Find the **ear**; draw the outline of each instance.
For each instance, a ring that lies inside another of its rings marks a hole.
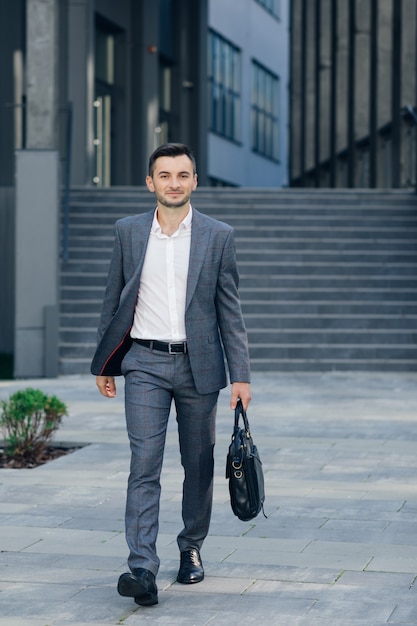
[[[193,191],[197,188],[198,184],[198,179],[197,174],[194,174],[194,178],[193,189],[192,189]]]
[[[152,192],[156,191],[155,190],[153,182],[153,179],[148,175],[145,180],[147,186],[149,191]]]

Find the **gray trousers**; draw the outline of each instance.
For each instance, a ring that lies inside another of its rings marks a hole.
[[[203,395],[196,392],[187,354],[169,355],[134,343],[122,363],[122,372],[125,378],[125,406],[127,429],[131,451],[131,461],[127,492],[125,523],[127,543],[130,551],[128,562],[130,569],[146,568],[156,575],[159,568],[159,560],[156,550],[161,487],[160,482],[168,420],[172,402],[176,405],[181,461],[184,471],[182,513],[184,527],[177,539],[180,551],[192,548],[200,549],[208,532],[212,508],[215,430],[215,419],[219,392]]]

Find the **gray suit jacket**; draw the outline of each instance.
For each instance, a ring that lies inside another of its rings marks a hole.
[[[196,388],[199,393],[210,393],[226,386],[227,382],[224,360],[225,353],[231,382],[250,382],[250,372],[247,338],[238,293],[238,276],[233,235],[233,229],[228,225],[193,210],[189,268],[187,283],[185,321],[189,358]],[[154,210],[146,213],[121,219],[115,225],[115,240],[98,332],[98,346],[91,365],[91,372],[96,375],[116,376],[121,374],[120,365],[131,344],[130,334],[147,244],[154,214]]]

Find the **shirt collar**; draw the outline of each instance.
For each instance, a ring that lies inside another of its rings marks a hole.
[[[183,221],[180,223],[176,232],[185,232],[191,230],[192,216],[193,210],[190,204],[190,209]],[[154,214],[151,230],[151,233],[161,235],[162,231],[157,218],[157,209],[156,207]]]

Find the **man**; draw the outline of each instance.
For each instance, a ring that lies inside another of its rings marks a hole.
[[[239,397],[246,409],[251,398],[247,339],[237,290],[238,281],[232,228],[191,208],[190,198],[197,185],[195,159],[184,144],[166,144],[156,149],[150,158],[146,185],[156,195],[157,207],[149,212],[119,220],[115,227],[115,240],[98,333],[99,342],[91,367],[101,394],[110,398],[116,396],[115,375],[125,376],[125,411],[131,454],[125,520],[130,572],[121,575],[118,585],[120,595],[134,598],[138,605],[149,606],[158,602],[155,578],[159,565],[156,549],[160,492],[160,478],[168,417],[173,399],[177,415],[181,460],[184,470],[182,513],[184,527],[177,539],[180,552],[180,564],[177,581],[184,584],[200,582],[205,576],[199,552],[209,529],[213,489],[213,451],[215,440],[215,417],[219,390],[227,385],[224,361],[225,354],[232,385],[230,407],[234,409]]]

